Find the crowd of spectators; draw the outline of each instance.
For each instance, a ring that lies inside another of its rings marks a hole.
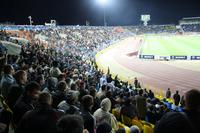
[[[177,29],[175,25],[150,25],[148,26],[132,26],[126,27],[127,29],[134,33],[138,35],[147,34],[163,34],[161,33],[169,34],[173,34],[177,33],[178,30]]]
[[[200,32],[200,24],[184,24],[186,25],[181,25],[182,28],[184,32]]]
[[[15,133],[57,133],[83,133],[81,132],[98,133],[125,132],[119,126],[116,116],[112,114],[112,110],[118,110],[120,115],[124,115],[132,119],[144,120],[152,124],[156,124],[155,132],[158,133],[166,132],[172,129],[177,132],[180,128],[178,124],[169,129],[170,125],[165,126],[167,122],[180,122],[174,118],[179,117],[180,121],[187,125],[185,131],[196,132],[200,131],[199,126],[200,121],[199,116],[200,106],[199,102],[200,94],[199,90],[192,90],[186,93],[183,99],[177,92],[173,95],[169,88],[166,94],[166,98],[162,99],[157,98],[153,92],[142,87],[137,79],[131,84],[120,80],[117,76],[113,77],[109,72],[109,67],[106,74],[99,70],[93,58],[95,53],[99,50],[108,46],[113,42],[130,35],[127,31],[122,29],[99,27],[76,27],[64,28],[59,27],[57,28],[41,29],[26,31],[31,33],[32,37],[29,44],[22,46],[21,55],[2,55],[0,59],[3,68],[1,72],[0,85],[2,97],[0,97],[2,104],[0,115],[0,132],[7,133],[13,129]],[[130,128],[130,132],[143,132],[136,125]],[[36,37],[36,35],[47,36],[46,42],[43,42]],[[175,99],[172,103],[166,100],[170,98]],[[47,48],[45,44],[48,44]]]

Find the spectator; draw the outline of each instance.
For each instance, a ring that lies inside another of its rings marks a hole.
[[[5,98],[6,98],[10,90],[10,86],[14,84],[15,82],[15,80],[13,76],[14,72],[14,70],[12,66],[10,65],[5,65],[4,68],[4,73],[0,83],[1,93],[4,97]]]
[[[15,132],[16,133],[55,133],[56,131],[56,123],[60,116],[59,112],[52,108],[51,106],[52,102],[52,97],[50,93],[44,92],[39,95],[38,102],[39,105],[33,110],[26,112],[22,119],[21,120]]]
[[[80,115],[80,110],[77,106],[76,104],[77,100],[77,98],[75,94],[76,93],[70,92],[68,92],[67,95],[66,100],[65,100],[60,103],[59,102],[58,109],[63,111],[67,114],[73,114]]]
[[[92,115],[99,107],[100,109],[100,102],[99,98],[97,98],[96,94],[96,90],[93,86],[92,88],[91,86],[89,94],[93,97],[93,104],[92,111],[91,109]]]
[[[96,133],[111,133],[112,131],[112,127],[110,126],[111,125],[105,122],[101,123],[97,128],[97,129]]]
[[[200,101],[199,103],[200,99],[200,91],[198,90],[192,89],[194,90],[191,90],[185,93],[185,113],[187,117],[191,123],[192,126],[193,124],[193,127],[196,132],[196,133],[200,131]]]
[[[41,86],[41,90],[45,89],[43,88],[45,83],[45,80],[43,75],[38,75],[40,76],[37,76],[35,81]]]
[[[89,95],[86,95],[82,97],[82,105],[83,107],[81,113],[82,111],[81,116],[83,117],[84,123],[84,128],[88,130],[89,132],[90,133],[94,133],[95,131],[95,126],[96,128],[95,122],[96,124],[95,120],[96,121],[94,117],[90,112],[92,108],[93,104],[93,97]]]
[[[52,65],[53,65],[51,69],[50,70],[50,76],[57,78],[61,73],[62,75],[62,73],[58,67],[59,64],[58,61],[53,61]]]
[[[178,106],[180,102],[180,98],[179,91],[176,91],[176,92],[173,96],[175,106]]]
[[[155,128],[155,133],[167,133],[169,132],[174,133],[179,132],[186,133],[190,132],[191,133],[197,133],[200,131],[199,126],[200,128],[199,122],[200,124],[200,105],[198,101],[200,100],[200,92],[197,90],[191,90],[185,93],[185,113],[170,112],[164,115],[161,119],[157,124]]]
[[[137,110],[135,106],[135,104],[134,106],[131,102],[131,99],[127,98],[129,99],[126,99],[125,103],[121,108],[120,114],[123,115],[124,115],[132,119],[136,117],[137,117]]]
[[[148,97],[152,99],[154,98],[154,93],[150,90],[149,89]]]
[[[74,115],[66,115],[68,116],[64,116],[58,121],[57,126],[57,133],[88,133],[87,130],[84,130],[84,124],[83,120],[80,116]]]
[[[109,112],[111,108],[111,101],[107,98],[106,98],[102,100],[101,104],[101,108],[100,108],[94,112],[94,116],[96,119],[97,126],[104,122],[106,122],[111,125],[111,126],[114,131],[118,130],[118,127],[116,119],[114,115]]]
[[[6,101],[6,102],[11,109],[12,111],[14,107],[14,106],[16,103],[16,102],[20,96],[24,93],[24,89],[23,89],[20,87],[16,85],[12,85],[10,88],[10,90],[7,96]]]
[[[48,92],[52,94],[54,94],[55,93],[58,81],[57,78],[53,77],[49,77],[47,83],[47,87],[42,91],[44,92]]]
[[[52,107],[57,108],[58,104],[64,100],[66,100],[66,95],[67,91],[66,88],[67,90],[67,85],[65,81],[60,81],[58,84],[57,89],[53,95],[52,94],[53,100],[53,102]]]
[[[27,79],[27,72],[23,70],[18,70],[15,74],[16,83],[23,91],[24,89],[24,88],[28,80]]]
[[[135,76],[134,83],[135,88],[138,88],[138,83],[139,83],[137,78]]]
[[[106,85],[102,85],[101,88],[101,89],[97,94],[97,96],[100,100],[101,101],[105,98],[106,98],[107,85],[106,87]]]
[[[35,108],[35,103],[38,97],[38,95],[40,92],[40,87],[38,83],[34,82],[30,82],[30,83],[26,85],[25,90],[25,91],[21,97],[19,98],[14,107],[13,114],[13,121],[16,126],[17,126],[19,122],[22,117],[26,112]]]
[[[140,130],[138,126],[134,125],[135,126],[131,126],[130,129],[130,133],[140,133]]]
[[[138,118],[144,120],[145,120],[145,118],[147,111],[146,99],[143,95],[143,91],[141,88],[139,91],[139,95],[136,95],[135,99],[136,97],[136,107],[138,115]]]
[[[106,85],[107,83],[107,79],[105,73],[100,79],[100,86]]]
[[[166,98],[171,98],[171,92],[169,87],[168,90],[166,92]]]
[[[156,125],[155,128],[155,133],[175,133],[179,132],[184,133],[195,133],[190,125],[190,124],[186,117],[180,113],[176,112],[170,112],[166,114],[165,114]]]

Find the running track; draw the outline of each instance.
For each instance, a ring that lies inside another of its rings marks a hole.
[[[200,91],[200,71],[190,69],[186,69],[188,68],[192,65],[191,62],[186,61],[182,63],[187,67],[183,68],[179,67],[180,63],[179,62],[177,66],[167,64],[166,62],[160,61],[141,60],[136,57],[136,55],[138,52],[140,45],[140,38],[129,38],[127,39],[122,41],[117,45],[104,52],[98,57],[101,62],[105,62],[105,64],[100,64],[106,67],[109,66],[111,71],[112,71],[116,74],[120,74],[122,75],[124,74],[120,72],[119,68],[114,68],[118,65],[123,67],[127,69],[130,73],[134,73],[134,76],[130,77],[133,81],[134,77],[138,77],[138,78],[144,88],[148,86],[151,89],[155,91],[161,90],[164,94],[166,90],[169,86],[174,94],[175,90],[179,90],[181,94],[182,94],[191,89],[199,89]],[[198,62],[194,62],[198,65],[200,70],[200,61]],[[117,65],[113,65],[113,61],[117,63]],[[171,62],[170,60],[169,63]]]

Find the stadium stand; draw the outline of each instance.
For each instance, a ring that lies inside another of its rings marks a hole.
[[[89,127],[91,133],[95,133],[97,128],[96,122],[94,122],[95,118],[93,113],[98,109],[106,115],[99,116],[103,122],[97,123],[100,125],[104,122],[113,123],[117,117],[118,123],[110,124],[114,133],[120,128],[124,128],[127,133],[131,132],[130,128],[135,125],[144,133],[153,133],[158,121],[162,119],[168,112],[174,112],[178,113],[191,111],[197,115],[194,116],[199,116],[199,103],[193,101],[199,101],[199,93],[198,89],[191,94],[195,96],[195,100],[190,97],[190,92],[187,96],[186,108],[181,107],[179,103],[175,109],[171,107],[173,100],[168,97],[154,96],[151,91],[147,91],[139,85],[136,88],[134,85],[130,86],[124,81],[120,79],[112,77],[109,72],[106,74],[99,70],[94,57],[97,53],[111,45],[112,43],[123,39],[134,34],[153,33],[167,33],[174,34],[177,32],[175,25],[140,27],[94,27],[64,26],[53,27],[45,26],[5,26],[0,26],[0,40],[15,43],[21,47],[21,54],[12,55],[2,52],[0,60],[1,65],[0,80],[1,95],[6,86],[8,89],[7,95],[0,96],[2,104],[0,114],[0,123],[6,124],[5,133],[22,130],[20,125],[23,124],[26,126],[26,119],[30,120],[29,127],[40,127],[36,121],[44,121],[43,117],[26,117],[30,115],[33,116],[45,112],[52,117],[54,124],[49,121],[46,123],[41,123],[45,126],[56,124],[58,132],[63,133],[67,132],[69,126],[78,127],[77,132],[83,131],[86,121],[93,122],[94,127]],[[130,99],[130,104],[135,106],[137,111],[139,110],[138,101],[142,97],[146,113],[142,116],[139,114],[142,112],[137,112],[135,118],[130,118],[124,115],[120,111],[127,99]],[[5,122],[3,119],[4,115],[2,110],[5,110],[11,114],[13,118],[18,117],[18,122],[9,119]],[[90,102],[91,106],[83,107],[82,103],[88,102],[83,100],[85,95],[91,94],[93,99]],[[189,119],[196,130],[200,122],[198,118],[194,123],[193,119]],[[6,68],[6,64],[10,64],[13,68],[12,73],[7,73]],[[189,27],[188,30],[185,26],[186,31],[199,31],[198,27]],[[110,100],[111,105],[102,103],[104,97]],[[47,96],[53,97],[45,101],[44,91]],[[101,87],[100,83],[105,86],[105,90],[101,92]],[[96,91],[100,92],[102,100],[97,96]],[[101,108],[107,108],[106,112]],[[67,120],[71,119],[72,124]],[[10,101],[15,102],[10,105]],[[70,115],[80,115],[76,117]],[[21,115],[18,114],[19,108]],[[158,126],[160,130],[163,127]],[[195,106],[194,110],[191,105]],[[18,99],[13,101],[13,98]]]

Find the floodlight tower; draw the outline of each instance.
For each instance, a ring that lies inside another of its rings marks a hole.
[[[107,26],[106,15],[106,8],[108,4],[108,0],[98,0],[98,2],[102,7],[103,5],[104,15],[104,26]]]
[[[32,17],[30,16],[28,17],[30,25],[32,25],[33,24]]]

